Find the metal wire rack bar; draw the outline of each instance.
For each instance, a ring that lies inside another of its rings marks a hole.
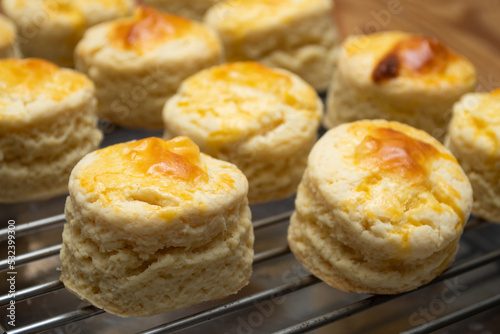
[[[21,236],[32,231],[32,230],[57,224],[65,223],[65,214],[60,214],[58,215],[49,217],[31,222],[18,225],[15,228],[17,236]],[[0,230],[0,241],[5,241],[8,237],[8,228],[3,228],[5,229]]]
[[[49,282],[30,287],[22,290],[16,291],[15,298],[16,302],[28,299],[39,296],[64,288],[64,286],[62,282],[58,280],[53,281]],[[3,307],[9,304],[10,299],[8,294],[0,297],[0,307]]]
[[[274,333],[275,334],[288,334],[305,333],[324,326],[352,315],[374,306],[379,305],[406,294],[408,293],[404,293],[393,296],[373,296],[361,301],[359,301],[328,313],[308,320]],[[500,250],[478,257],[460,264],[455,265],[446,271],[421,289],[431,285],[459,275],[496,261],[496,260],[500,260]]]
[[[11,330],[8,332],[9,334],[32,333],[37,333],[59,327],[59,326],[85,319],[106,312],[100,309],[93,306],[87,306],[80,309],[76,310],[54,317],[22,327]]]
[[[272,288],[208,310],[170,322],[143,332],[143,334],[151,334],[184,329],[246,308],[261,302],[300,290],[320,282],[317,278],[308,275],[298,283],[287,284]],[[399,297],[405,294],[401,294],[393,296],[372,296],[337,309],[330,312],[276,332],[280,334],[304,333],[350,316]],[[30,333],[48,330],[104,313],[104,311],[92,306],[88,306],[16,329],[10,330],[9,333]],[[486,300],[476,303],[456,312],[444,316],[412,329],[405,333],[427,333],[500,304],[500,294]],[[451,267],[431,283],[432,284],[460,275],[491,263],[500,260],[500,250],[496,250]],[[24,289],[16,292],[16,301],[24,300],[43,295],[63,288],[64,286],[58,279],[50,282]],[[59,244],[16,257],[17,264],[25,264],[57,254],[62,246]],[[291,250],[286,246],[281,246],[263,251],[256,254],[254,260],[255,264],[287,254]],[[288,211],[255,221],[254,226],[256,230],[286,221],[293,211]],[[23,233],[54,224],[64,222],[64,214],[22,225]],[[10,299],[8,295],[0,296],[0,306],[5,306]],[[5,270],[6,260],[0,262],[0,270]]]
[[[28,253],[16,256],[15,261],[17,266],[38,260],[49,257],[56,254],[60,252],[62,246],[59,244]],[[7,259],[0,261],[0,271],[6,270],[8,267],[8,260]]]
[[[437,330],[464,319],[475,315],[485,311],[492,308],[500,305],[500,293],[494,296],[471,305],[436,319],[430,321],[419,326],[413,328],[407,331],[402,332],[401,334],[419,334],[430,333]]]
[[[257,303],[272,299],[278,297],[303,289],[320,282],[320,280],[313,276],[309,275],[299,281],[282,285],[238,300],[209,310],[195,314],[143,332],[140,334],[154,334],[170,332],[187,328],[214,318],[229,314],[256,304]]]

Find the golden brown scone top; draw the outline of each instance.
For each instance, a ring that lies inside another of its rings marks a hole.
[[[426,133],[400,123],[375,120],[344,124],[326,133],[325,140],[320,140],[310,155],[309,175],[315,184],[319,184],[322,196],[334,207],[340,206],[356,220],[363,218],[358,224],[364,229],[376,235],[379,227],[385,231],[389,231],[404,247],[408,246],[410,235],[414,229],[425,225],[440,230],[455,231],[463,227],[468,218],[470,205],[467,201],[471,192],[469,183],[455,158],[436,140]]]
[[[286,24],[292,22],[297,19],[297,16],[310,12],[329,10],[333,7],[331,0],[227,0],[219,3],[213,6],[209,11],[205,19],[216,24],[217,28],[229,34],[236,36],[243,36],[252,31],[257,30],[264,26],[274,25],[277,21],[281,24]]]
[[[438,151],[434,146],[409,136],[404,133],[394,129],[382,127],[372,128],[370,132],[356,148],[355,153],[355,158],[358,164],[365,168],[377,170],[380,174],[385,176],[389,175],[393,177],[400,178],[407,182],[416,184],[422,182],[428,177],[430,170],[430,166],[433,160],[439,157],[446,157],[453,159],[450,154],[444,154]]]
[[[119,49],[136,51],[134,52],[141,54],[153,50],[161,45],[173,40],[182,38],[191,34],[202,37],[208,34],[207,30],[200,24],[178,16],[158,11],[152,7],[138,6],[134,11],[134,17],[117,20],[109,31],[108,35],[111,45]]]
[[[63,69],[47,61],[34,58],[28,58],[26,59],[6,59],[0,60],[0,117],[7,117],[4,113],[11,114],[5,110],[10,106],[12,107],[19,102],[25,105],[36,100],[49,100],[58,102],[64,99],[64,98],[86,86],[94,86],[87,77],[75,71]]]
[[[207,146],[212,147],[217,147],[267,133],[285,123],[291,114],[299,115],[305,119],[318,119],[322,116],[318,113],[318,98],[315,90],[297,77],[288,72],[270,68],[255,62],[238,62],[222,64],[200,72],[187,79],[181,87],[171,106],[176,110],[175,117],[182,117],[188,122],[206,130],[207,134]]]
[[[193,89],[200,93],[200,88],[207,89],[202,95],[197,98],[198,102],[214,94],[229,94],[235,87],[248,88],[267,94],[271,94],[281,102],[290,106],[310,110],[316,110],[317,95],[313,88],[305,85],[302,88],[297,96],[290,91],[295,84],[291,76],[287,73],[281,72],[268,67],[256,62],[240,62],[228,63],[214,67],[199,73],[186,81],[185,85],[188,90]],[[238,94],[234,94],[234,102],[241,107],[249,99],[239,97]]]
[[[199,148],[187,137],[178,137],[168,141],[154,137],[111,146],[98,151],[99,159],[87,167],[80,177],[80,184],[88,192],[98,192],[101,199],[110,200],[117,196],[126,196],[126,192],[117,191],[125,187],[150,187],[188,197],[188,192],[196,190],[209,180],[205,165],[201,164]]]
[[[446,46],[436,39],[397,31],[390,31],[361,36],[354,36],[346,41],[344,45],[344,50],[349,57],[368,55],[372,56],[372,67],[371,80],[378,85],[399,77],[425,81],[430,84],[445,81],[453,83],[459,80],[475,82],[475,68],[469,61]]]

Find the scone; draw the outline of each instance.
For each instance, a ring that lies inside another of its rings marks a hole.
[[[20,58],[21,55],[19,49],[17,37],[17,32],[16,28],[12,22],[8,18],[1,14],[0,15],[0,58]]]
[[[474,192],[473,214],[494,222],[500,222],[500,92],[500,88],[490,93],[471,93],[464,96],[454,107],[452,119],[450,123],[448,135],[445,142],[450,151],[454,154],[469,178]]]
[[[152,137],[146,139],[114,145],[89,154],[79,162],[72,172],[69,184],[70,195],[67,200],[65,210],[67,220],[63,233],[63,244],[60,256],[62,267],[61,280],[67,289],[82,299],[108,312],[123,316],[149,316],[228,296],[235,293],[247,284],[252,270],[254,237],[247,197],[248,184],[243,174],[235,166],[200,153],[198,147],[186,137],[179,137],[169,141]]]
[[[0,133],[0,202],[4,203],[44,199],[66,193],[69,175],[72,169],[85,154],[97,148],[103,136],[97,127],[96,104],[93,83],[82,74],[68,69],[62,69],[47,61],[36,59],[2,59],[0,63]]]
[[[122,126],[155,129],[163,129],[162,110],[165,103],[177,90],[182,80],[203,69],[219,63],[222,55],[222,47],[218,38],[212,30],[202,24],[169,14],[160,12],[150,7],[137,7],[133,17],[121,19],[101,24],[88,30],[76,49],[76,67],[88,75],[95,83],[97,88],[98,108],[100,116]]]
[[[178,15],[183,16],[190,19],[200,21],[203,19],[204,15],[209,8],[216,3],[222,0],[185,0],[181,1],[177,0],[143,0],[142,3],[149,6],[152,6],[162,11]]]
[[[314,147],[308,161],[308,166],[299,188],[296,200],[296,210],[292,215],[288,233],[288,240],[291,250],[299,261],[316,276],[328,284],[343,291],[373,294],[395,294],[415,289],[433,279],[446,269],[454,260],[464,226],[468,219],[472,205],[472,191],[470,183],[454,157],[440,143],[425,132],[400,123],[381,120],[366,120],[341,125],[327,132]]]
[[[238,62],[216,66],[198,73],[184,81],[178,92],[165,106],[163,113],[165,124],[165,136],[169,138],[181,135],[186,135],[199,145],[202,151],[216,158],[232,162],[242,170],[249,182],[249,192],[248,197],[251,203],[280,199],[295,193],[306,165],[307,157],[316,139],[322,113],[323,105],[313,88],[295,75],[285,70],[272,69],[254,62]]]
[[[425,131],[441,141],[443,141],[451,115],[452,106],[464,94],[473,90],[476,83],[476,72],[474,67],[468,60],[451,50],[436,39],[397,31],[391,31],[367,35],[351,36],[343,43],[337,64],[338,68],[333,78],[327,97],[327,111],[323,123],[328,129],[343,123],[366,119],[383,119],[402,122]]]
[[[87,28],[101,22],[129,15],[133,7],[134,0],[8,0],[3,0],[1,4],[5,14],[13,20],[18,29],[22,54],[27,57],[36,57],[43,58],[65,67],[73,67],[73,56],[74,48]]]
[[[227,61],[258,61],[268,66],[286,69],[298,75],[318,90],[326,90],[335,65],[338,45],[338,34],[333,20],[332,11],[333,2],[329,0],[229,0],[217,4],[209,9],[205,17],[205,22],[217,30],[224,44]]]

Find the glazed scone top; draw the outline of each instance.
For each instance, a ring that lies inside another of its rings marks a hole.
[[[371,248],[366,252],[375,251],[389,255],[393,252],[411,253],[415,258],[424,258],[436,251],[436,247],[444,247],[459,236],[470,214],[472,195],[470,183],[455,159],[439,142],[423,131],[399,123],[376,120],[344,124],[328,132],[321,138],[313,149],[309,158],[308,173],[312,183],[318,187],[320,196],[325,199],[329,207],[340,211],[339,216],[346,220],[345,230],[360,236],[359,242],[363,245],[370,239]]]
[[[189,132],[196,137],[195,133],[201,131],[199,142],[206,141],[208,148],[216,148],[220,146],[243,141],[258,135],[264,136],[283,125],[291,119],[299,118],[305,122],[309,119],[319,120],[321,116],[321,108],[318,104],[318,96],[313,88],[291,73],[282,70],[272,69],[255,62],[237,62],[225,64],[201,71],[184,81],[176,96],[170,103],[167,109],[176,111],[166,117],[177,123],[173,118],[184,119],[187,126],[193,126],[200,131]]]
[[[132,50],[139,54],[142,54],[158,47],[172,41],[178,40],[187,36],[196,36],[202,39],[206,39],[213,42],[212,48],[217,47],[213,38],[209,33],[206,27],[200,24],[182,17],[158,11],[152,7],[139,6],[135,9],[133,17],[121,19],[114,22],[108,33],[108,37],[112,45],[119,49],[128,50]]]
[[[228,0],[219,3],[210,8],[204,19],[219,30],[237,37],[241,37],[262,27],[277,26],[291,22],[299,15],[318,12],[330,11],[332,7],[332,2],[328,0]]]
[[[15,27],[10,20],[9,20],[4,16],[0,14],[0,49],[8,46],[12,43],[15,38]]]
[[[455,135],[461,138],[455,138],[468,148],[472,146],[472,149],[476,152],[473,154],[479,154],[483,157],[486,164],[491,163],[491,168],[499,168],[498,163],[500,159],[500,88],[490,93],[472,93],[464,95],[460,101],[455,105],[451,128]]]
[[[23,125],[47,114],[57,112],[60,108],[57,104],[77,93],[86,94],[93,94],[94,88],[93,83],[84,75],[73,70],[61,68],[47,61],[33,58],[25,59],[6,59],[0,60],[0,124],[5,125]],[[55,105],[51,107],[47,107],[51,104]]]
[[[359,36],[350,36],[344,43],[342,49],[344,58],[363,69],[363,78],[368,78],[371,84],[382,85],[398,79],[422,82],[427,85],[433,85],[438,86],[444,82],[451,84],[462,83],[469,86],[474,86],[476,79],[476,72],[474,66],[464,57],[459,55],[436,39],[397,31],[391,31]]]
[[[89,154],[77,164],[71,175],[69,188],[72,199],[97,215],[105,215],[107,220],[135,233],[146,235],[150,233],[163,233],[167,230],[181,228],[179,235],[170,241],[172,245],[184,245],[192,242],[193,236],[189,234],[187,229],[189,225],[194,229],[204,221],[208,224],[219,225],[225,222],[199,219],[207,215],[216,215],[220,207],[228,208],[228,203],[241,202],[248,192],[248,185],[245,177],[235,166],[200,153],[199,149],[188,137],[177,137],[169,141],[159,138],[151,137],[145,139],[113,145]],[[211,238],[213,235],[198,234],[197,239]]]

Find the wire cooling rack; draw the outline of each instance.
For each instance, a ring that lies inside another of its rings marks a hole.
[[[0,325],[2,332],[15,333],[167,333],[235,333],[239,334],[272,333],[428,333],[436,331],[444,333],[497,333],[500,326],[500,225],[471,217],[461,241],[460,249],[455,263],[443,274],[427,285],[411,292],[390,296],[375,296],[345,293],[330,287],[313,276],[298,263],[288,249],[286,235],[289,219],[294,207],[294,197],[282,201],[251,206],[255,231],[255,260],[250,284],[238,293],[223,300],[205,303],[182,310],[147,318],[120,318],[83,302],[68,292],[59,280],[59,255],[64,218],[63,212],[65,196],[48,201],[0,206],[0,270],[2,274],[0,304]],[[105,145],[137,138],[162,134],[116,129],[107,133]],[[8,253],[8,220],[15,221],[16,263],[14,274],[9,268]],[[12,321],[10,306],[15,299],[15,327],[8,324]],[[9,292],[13,287],[8,279],[15,277],[15,298]]]

